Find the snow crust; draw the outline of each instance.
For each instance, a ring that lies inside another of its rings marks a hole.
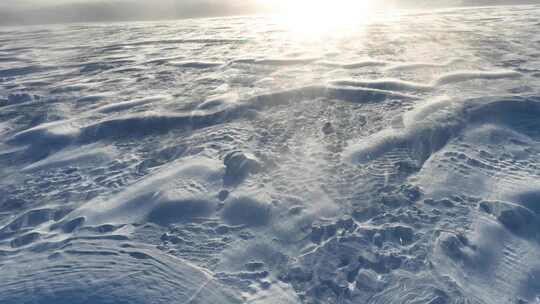
[[[540,96],[540,6],[470,8],[384,16],[369,23],[337,33],[302,37],[267,15],[149,23],[86,24],[0,29],[0,303],[71,303],[76,304],[139,303],[537,303],[540,298]]]

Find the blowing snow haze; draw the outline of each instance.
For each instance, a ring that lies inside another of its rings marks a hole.
[[[198,17],[219,16],[252,13],[257,11],[253,1],[223,1],[205,0],[201,1],[195,0],[160,0],[156,1],[122,0],[99,1],[83,0],[31,1],[8,1],[0,5],[0,24],[28,24],[74,22],[124,21],[129,20],[153,20]]]
[[[235,15],[271,12],[273,7],[267,5],[268,1],[260,0],[160,0],[153,1],[133,0],[5,0],[0,3],[0,25],[57,23],[74,22],[126,21],[133,20],[156,20]],[[424,1],[400,0],[388,0],[384,2],[399,7],[439,7],[469,5],[495,5],[532,3],[531,0],[446,0]]]
[[[0,23],[13,26],[0,27],[0,304],[514,304],[540,304],[540,0],[528,5],[519,0],[0,0]]]

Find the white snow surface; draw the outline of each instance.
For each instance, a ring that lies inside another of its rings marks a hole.
[[[540,303],[540,6],[527,6],[454,9],[386,15],[338,32],[303,36],[267,15],[163,22],[62,25],[0,29],[0,304],[226,303],[432,303]]]

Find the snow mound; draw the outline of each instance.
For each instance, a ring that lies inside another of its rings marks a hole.
[[[71,214],[65,221],[84,216],[87,225],[139,223],[147,220],[162,225],[191,220],[195,218],[208,216],[215,211],[217,202],[213,197],[220,189],[224,172],[223,166],[220,162],[202,158],[185,159],[179,163],[170,165],[138,183],[104,201],[100,199],[89,202]]]
[[[226,201],[224,210],[223,211],[223,217],[226,222],[232,225],[262,226],[267,225],[271,217],[271,205],[257,200],[248,196],[243,197],[232,198]]]
[[[439,77],[433,84],[437,86],[444,85],[461,82],[472,80],[490,80],[519,78],[523,75],[519,72],[511,71],[457,71],[451,73],[445,74]]]

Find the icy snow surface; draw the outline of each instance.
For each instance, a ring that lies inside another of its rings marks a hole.
[[[540,6],[524,6],[449,10],[382,16],[355,28],[318,35],[303,35],[266,16],[145,23],[71,25],[0,29],[0,303],[92,303],[439,303],[539,303],[540,291]]]

